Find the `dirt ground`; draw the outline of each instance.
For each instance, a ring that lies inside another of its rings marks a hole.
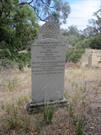
[[[77,83],[80,87],[84,86],[86,90],[86,94],[87,106],[88,106],[86,112],[85,111],[86,115],[86,124],[84,132],[85,135],[101,135],[101,69],[71,69],[71,68],[66,70],[65,87],[69,92],[70,94],[71,92],[71,84],[72,82],[76,82],[76,85]],[[73,90],[71,96],[73,99]],[[75,91],[74,94],[76,95]]]
[[[70,68],[70,67],[65,69],[65,94],[67,98],[68,102],[72,104],[74,108],[74,110],[73,110],[75,114],[83,113],[85,115],[86,123],[84,130],[84,135],[101,135],[101,69],[90,69],[84,68],[86,69],[74,68]],[[22,96],[29,97],[30,100],[31,94],[31,71],[32,70],[28,69],[27,70],[22,72],[17,70],[9,70],[0,72],[0,105],[12,102],[16,102],[17,99]],[[53,124],[47,126],[47,129],[42,129],[46,131],[46,134],[42,133],[42,135],[47,135],[48,131],[52,132],[52,135],[75,135],[74,130],[73,132],[73,127],[65,123],[69,123],[69,119],[65,109],[61,108],[55,112],[55,119],[53,123]],[[2,109],[0,109],[0,116],[2,116]],[[82,104],[83,102],[85,106],[82,110]],[[10,133],[9,135],[14,135]]]

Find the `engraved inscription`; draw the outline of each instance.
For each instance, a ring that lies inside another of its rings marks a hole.
[[[33,59],[32,57],[32,72],[36,75],[38,75],[43,74],[41,75],[48,74],[52,74],[63,73],[64,71],[64,56],[61,52],[61,50],[60,52],[61,48],[65,47],[64,46],[63,44],[60,44],[60,42],[57,42],[53,44],[53,42],[51,43],[50,41],[49,43],[47,42],[46,41],[44,45],[43,42],[40,42],[40,45],[36,44],[38,45],[33,45],[34,50],[34,52],[36,48],[37,52],[37,53]]]

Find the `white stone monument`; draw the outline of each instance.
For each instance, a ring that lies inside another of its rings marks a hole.
[[[54,21],[56,20],[50,20],[44,24],[41,28],[39,35],[35,42],[33,43],[32,48],[32,105],[42,105],[46,103],[64,102],[64,72],[65,54],[65,45],[62,38],[60,37],[62,37],[60,33],[59,24]]]

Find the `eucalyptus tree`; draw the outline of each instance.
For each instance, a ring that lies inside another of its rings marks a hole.
[[[90,20],[90,26],[87,27],[83,32],[83,33],[85,37],[88,41],[86,44],[88,44],[89,47],[95,49],[101,49],[101,7],[99,10],[94,13],[95,18]]]
[[[32,39],[33,41],[35,37],[39,28],[37,19],[35,14],[31,8],[27,5],[19,6],[19,0],[0,0],[0,59],[1,57],[5,58],[5,57],[13,59],[15,57],[17,57],[18,52],[27,48],[31,41]]]
[[[70,13],[70,7],[68,2],[63,2],[63,0],[20,0],[20,1],[19,5],[22,6],[26,4],[27,4],[31,7],[32,7],[36,14],[38,18],[42,21],[46,21],[50,15],[53,15],[57,21],[61,23],[65,23],[67,18]]]

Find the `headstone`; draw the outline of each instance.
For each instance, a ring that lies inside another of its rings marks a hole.
[[[65,54],[65,45],[62,38],[61,37],[59,26],[54,20],[50,20],[44,24],[41,28],[39,35],[35,42],[33,43],[32,48],[32,102],[36,104],[43,104],[46,102],[62,101],[64,98],[64,72]]]
[[[83,55],[81,59],[81,66],[84,67],[98,68],[101,68],[101,50],[93,49],[86,49],[84,54]]]
[[[92,52],[92,67],[101,68],[101,50],[93,49]]]

